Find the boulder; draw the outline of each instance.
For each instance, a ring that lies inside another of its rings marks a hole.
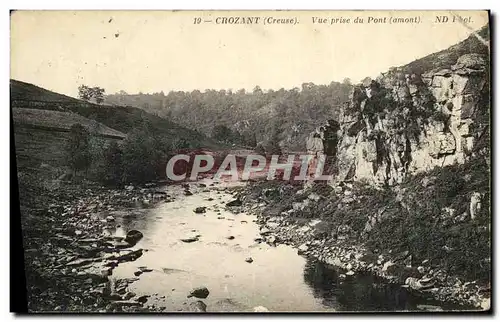
[[[269,228],[273,230],[279,227],[281,225],[277,222],[269,222],[265,225]]]
[[[207,306],[203,301],[198,300],[198,301],[190,303],[188,308],[190,312],[206,312]]]
[[[183,242],[187,243],[191,243],[199,240],[200,239],[196,236],[192,236],[194,237],[190,237],[179,239]]]
[[[271,233],[271,230],[270,229],[266,227],[262,227],[260,230],[260,234],[263,236],[267,235]]]
[[[389,267],[394,266],[395,264],[395,263],[391,261],[386,261],[388,262],[385,262],[383,266],[381,271],[383,272],[387,272]]]
[[[433,279],[427,278],[418,279],[414,277],[409,277],[405,280],[405,284],[409,286],[411,288],[418,291],[421,290],[427,289],[433,287],[434,283]]]
[[[266,239],[266,242],[271,245],[275,245],[277,241],[277,240],[276,236],[272,235],[270,237],[269,235]]]
[[[146,273],[147,272],[151,272],[154,270],[149,268],[148,268],[144,266],[141,266],[137,268],[142,272]]]
[[[295,211],[303,211],[309,204],[309,199],[307,199],[301,202],[293,202],[292,205],[292,209]]]
[[[455,65],[452,66],[452,70],[467,69],[480,70],[484,70],[486,67],[486,62],[483,56],[483,55],[472,53],[474,54],[466,54],[459,57]]]
[[[444,155],[451,154],[455,153],[456,147],[456,143],[455,138],[452,133],[447,132],[443,133],[436,134],[433,138],[429,143],[429,149],[428,154],[433,158],[438,158]]]
[[[143,234],[140,231],[136,230],[132,230],[128,232],[127,232],[126,236],[124,240],[128,243],[134,245],[141,239],[143,238]]]
[[[118,256],[112,255],[107,259],[111,260],[115,260],[119,262],[119,263],[129,261],[133,261],[142,256],[143,252],[143,249],[137,249],[139,250],[134,250]]]
[[[203,287],[199,287],[195,288],[190,292],[189,297],[203,298],[203,299],[208,297],[210,292],[209,291],[207,288],[208,287],[201,286]]]
[[[198,214],[205,213],[206,211],[206,207],[198,207],[193,210],[193,211]]]
[[[244,260],[248,263],[252,263],[253,261],[254,260],[250,257],[249,257]]]
[[[242,205],[242,201],[239,199],[235,199],[231,201],[226,204],[227,207],[233,207],[240,206]]]
[[[470,210],[470,216],[473,221],[477,216],[479,212],[481,209],[481,194],[478,192],[473,192],[471,196],[469,208]]]
[[[299,246],[298,249],[298,254],[301,255],[308,251],[309,247],[305,244],[303,244]]]
[[[129,300],[136,296],[136,294],[132,292],[128,292],[123,296],[123,300]]]
[[[138,302],[143,304],[146,303],[149,297],[149,295],[144,295],[139,297],[135,300]]]
[[[315,193],[311,193],[308,197],[309,200],[316,201],[316,202],[320,200],[320,196],[319,195]]]
[[[113,247],[117,249],[125,249],[133,246],[134,245],[130,243],[125,241],[112,241],[110,242]]]

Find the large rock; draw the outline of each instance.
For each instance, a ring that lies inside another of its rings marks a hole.
[[[472,220],[476,219],[476,218],[478,214],[481,209],[481,199],[482,195],[478,192],[473,192],[471,196],[469,208],[470,213],[470,217]]]
[[[208,297],[210,292],[209,291],[207,287],[201,286],[203,287],[199,287],[192,289],[189,295],[193,297],[199,298],[203,298],[203,299]]]
[[[189,311],[192,312],[206,312],[207,306],[203,301],[199,300],[198,301],[190,303],[189,306]]]
[[[198,214],[201,214],[206,212],[206,207],[198,207],[193,210],[193,211]]]
[[[193,237],[188,237],[180,239],[182,242],[189,243],[195,242],[199,240],[200,239],[196,236],[191,236]]]
[[[127,232],[126,236],[124,240],[128,243],[134,245],[140,240],[143,238],[143,234],[140,231],[136,230],[132,230],[128,232]]]
[[[242,201],[239,199],[235,199],[231,201],[226,204],[227,207],[235,207],[240,206],[242,205]]]
[[[303,244],[299,246],[298,249],[298,254],[301,255],[307,252],[309,248],[306,244]]]
[[[450,133],[447,132],[445,133],[436,134],[431,142],[429,142],[429,155],[434,158],[438,158],[444,155],[453,154],[456,149],[456,144],[455,137]]]
[[[423,290],[434,287],[435,282],[433,279],[425,278],[420,279],[412,277],[408,277],[405,282],[406,285],[413,289],[418,291]]]
[[[481,70],[481,71],[485,69],[487,65],[483,55],[472,53],[474,54],[466,54],[459,57],[455,65],[454,65],[450,68],[455,71],[460,69]]]

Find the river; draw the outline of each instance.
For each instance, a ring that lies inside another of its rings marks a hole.
[[[119,264],[113,272],[114,278],[133,278],[141,266],[153,271],[143,272],[137,280],[129,285],[129,289],[138,295],[150,295],[146,304],[163,307],[170,311],[187,311],[189,304],[199,299],[186,297],[194,287],[206,286],[211,294],[203,300],[209,312],[253,311],[255,307],[263,306],[270,311],[299,311],[306,312],[349,311],[393,311],[427,309],[454,309],[409,294],[403,287],[387,285],[371,276],[356,275],[345,280],[338,279],[340,272],[319,262],[298,255],[296,249],[286,245],[272,246],[254,241],[260,236],[255,216],[242,213],[236,215],[226,210],[223,205],[234,198],[230,193],[221,189],[221,183],[210,187],[211,181],[205,181],[206,187],[200,187],[198,183],[190,184],[193,195],[185,196],[183,188],[177,185],[161,188],[176,199],[171,202],[161,202],[153,208],[135,208],[114,214],[117,228],[110,232],[121,237],[132,228],[143,232],[144,238],[134,247],[148,250],[136,261]],[[205,213],[197,214],[192,210],[201,206],[207,207]],[[189,244],[181,239],[198,236],[198,240]],[[247,262],[246,258],[252,258],[253,262]]]

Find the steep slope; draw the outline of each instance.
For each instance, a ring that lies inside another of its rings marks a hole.
[[[205,147],[214,148],[218,146],[214,141],[195,131],[186,128],[165,119],[155,116],[137,108],[116,106],[99,105],[83,101],[53,92],[31,84],[15,80],[10,80],[11,104],[11,108],[30,108],[47,110],[70,111],[103,124],[124,133],[128,133],[136,129],[146,126],[154,133],[172,141],[182,139],[192,147]]]
[[[477,154],[489,157],[489,119],[490,111],[489,60],[488,47],[478,41],[473,35],[468,39],[439,53],[430,55],[408,65],[391,69],[374,80],[368,78],[354,88],[349,105],[343,112],[339,120],[340,126],[338,152],[338,180],[366,180],[374,184],[391,185],[402,182],[409,173],[428,171],[437,166],[461,164]],[[432,70],[421,70],[425,67]]]
[[[12,108],[12,114],[15,127],[25,127],[42,129],[56,131],[69,132],[72,125],[79,124],[83,126],[93,133],[100,136],[118,139],[123,139],[127,136],[121,132],[108,127],[100,123],[82,116],[78,114],[70,112],[48,110],[25,108]]]

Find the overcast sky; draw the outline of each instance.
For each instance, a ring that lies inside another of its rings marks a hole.
[[[250,91],[256,84],[265,89],[272,89],[300,87],[302,83],[328,84],[332,81],[341,81],[347,77],[356,82],[367,76],[375,76],[393,66],[402,65],[429,54],[446,48],[468,37],[471,31],[460,23],[436,23],[436,16],[447,12],[363,12],[359,11],[319,12],[206,12],[184,11],[180,12],[72,11],[18,11],[11,15],[11,78],[28,82],[67,95],[76,96],[79,84],[104,87],[108,94],[123,90],[130,93],[178,90],[233,89],[245,88]],[[193,24],[194,18],[209,19],[223,16],[298,17],[298,25],[239,25]],[[420,17],[420,24],[367,24],[367,17]],[[350,18],[352,22],[357,15],[365,18],[365,24],[312,24],[312,17],[337,18]],[[456,12],[471,17],[470,27],[477,30],[487,23],[487,12]]]

